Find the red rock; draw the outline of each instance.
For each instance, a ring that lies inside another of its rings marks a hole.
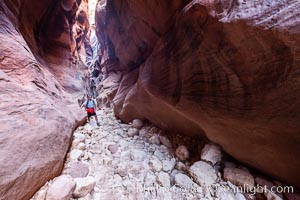
[[[72,177],[68,175],[61,175],[53,180],[53,182],[49,187],[47,191],[46,198],[46,200],[69,200],[72,196],[72,194],[75,188],[76,184]]]
[[[0,51],[0,128],[0,199],[28,199],[48,180],[60,174],[71,139],[71,134],[77,124],[81,123],[85,113],[79,109],[74,97],[81,91],[82,83],[74,78],[79,69],[70,62],[70,47],[71,43],[70,33],[72,24],[70,23],[76,16],[76,7],[67,15],[60,4],[50,0],[40,1],[29,1],[0,1],[0,40],[1,44]]]
[[[63,6],[64,10],[69,11],[71,11],[73,6],[75,2],[75,0],[62,0],[62,8]]]
[[[255,184],[253,176],[247,171],[241,169],[235,168],[225,168],[224,171],[224,179],[227,181],[229,181],[234,184],[238,186],[240,186],[244,188],[249,190],[250,191],[254,186],[255,188]]]
[[[109,145],[108,148],[111,153],[114,154],[118,151],[118,146],[115,144],[111,144],[113,145]]]
[[[208,1],[165,1],[155,0],[147,2],[142,0],[132,1],[123,1],[113,0],[99,6],[96,15],[98,38],[109,45],[102,48],[102,63],[105,67],[105,60],[117,57],[120,63],[114,70],[123,70],[124,75],[114,100],[114,111],[124,122],[129,122],[136,118],[149,120],[161,128],[183,133],[198,137],[205,137],[218,144],[228,153],[237,159],[277,178],[299,186],[300,175],[297,171],[300,167],[299,149],[300,111],[299,74],[300,66],[299,59],[300,34],[298,17],[299,13],[299,5],[296,0],[276,2],[261,1],[241,3]]]
[[[182,145],[181,145],[177,147],[175,151],[175,153],[179,160],[183,161],[187,160],[190,156],[189,152],[186,146]]]
[[[74,178],[80,178],[85,177],[87,176],[89,172],[89,168],[88,165],[81,162],[75,161],[71,161],[65,171],[65,174],[67,174]]]
[[[300,193],[285,193],[285,196],[287,200],[300,200]]]

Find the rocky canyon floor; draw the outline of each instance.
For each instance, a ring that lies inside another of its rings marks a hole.
[[[136,199],[164,199],[214,199],[229,200],[258,199],[271,199],[275,200],[284,198],[284,194],[277,194],[269,190],[271,186],[281,185],[281,183],[268,180],[259,176],[255,176],[245,167],[233,162],[226,161],[226,155],[222,153],[219,147],[209,143],[199,141],[178,135],[170,140],[164,132],[150,124],[137,120],[129,124],[125,124],[116,119],[111,108],[103,108],[97,112],[101,126],[97,127],[94,121],[79,127],[74,133],[71,147],[68,154],[62,175],[46,183],[35,195],[31,200],[66,200],[70,199],[93,200]],[[254,187],[255,183],[269,188],[263,193],[252,195],[254,191],[246,193],[240,190],[242,185],[244,189]]]

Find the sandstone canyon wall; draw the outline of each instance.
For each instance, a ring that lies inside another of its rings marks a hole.
[[[81,91],[82,87],[78,65],[78,51],[81,47],[89,28],[86,11],[87,1],[76,0],[46,0],[42,1],[36,0],[5,0],[0,2],[0,115],[0,199],[28,199],[48,180],[58,175],[63,167],[64,160],[70,141],[72,131],[79,122],[83,120],[84,114],[78,107],[73,100],[74,95]]]
[[[289,183],[300,187],[300,161],[299,157],[300,145],[300,34],[300,2],[295,0],[270,1],[264,0],[252,2],[236,0],[213,1],[199,0],[134,0],[115,0],[107,1],[103,0],[98,3],[96,17],[97,35],[101,45],[100,55],[102,68],[110,68],[107,72],[109,76],[115,71],[122,71],[122,79],[113,100],[115,113],[124,121],[128,122],[136,118],[146,119],[167,130],[171,133],[175,131],[208,139],[222,146],[224,150],[237,159],[251,166]],[[117,60],[112,66],[110,60]]]

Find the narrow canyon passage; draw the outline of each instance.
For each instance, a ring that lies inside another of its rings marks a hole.
[[[115,200],[124,199],[151,200],[155,199],[168,200],[174,199],[179,200],[207,199],[234,200],[258,199],[259,195],[249,188],[254,187],[254,178],[246,167],[227,157],[221,151],[219,147],[201,140],[197,140],[181,135],[173,135],[171,141],[164,132],[151,124],[136,120],[132,123],[126,124],[116,119],[111,108],[102,108],[98,113],[98,118],[101,122],[101,127],[97,126],[95,120],[83,126],[78,127],[73,136],[72,145],[67,157],[62,175],[46,183],[31,200],[58,199],[67,199],[72,194],[74,200]],[[261,185],[267,184],[269,190],[276,185],[262,176],[256,174],[255,181]],[[282,199],[284,193],[266,192],[267,199]],[[71,186],[76,183],[75,189]],[[245,189],[242,184],[246,184]]]
[[[1,0],[0,8],[0,200],[71,200],[146,199],[275,200],[300,200],[300,131],[300,0],[258,0],[254,1],[236,0],[33,0]],[[87,115],[92,117],[91,122],[87,122]],[[94,121],[98,117],[99,125]]]

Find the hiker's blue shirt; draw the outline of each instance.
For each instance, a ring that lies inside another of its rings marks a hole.
[[[84,102],[84,105],[88,108],[94,108],[96,105],[96,103],[94,99],[90,100],[88,100]]]

